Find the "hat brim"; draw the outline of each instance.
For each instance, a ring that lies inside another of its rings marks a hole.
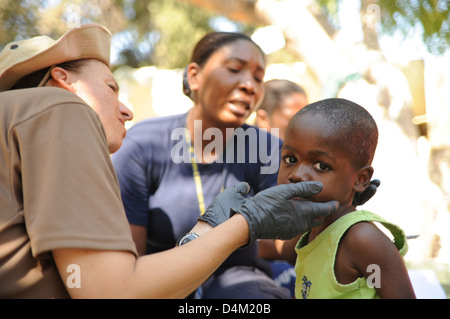
[[[98,24],[86,24],[76,28],[71,29],[62,36],[50,47],[27,59],[12,65],[3,71],[0,75],[0,92],[8,90],[22,78],[27,75],[48,67],[66,62],[83,59],[96,59],[110,66],[111,34],[108,29]]]

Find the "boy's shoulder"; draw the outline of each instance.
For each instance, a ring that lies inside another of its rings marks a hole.
[[[348,228],[341,240],[339,244],[339,252],[342,253],[350,259],[352,265],[358,269],[364,269],[370,264],[376,264],[386,257],[388,252],[393,253],[398,251],[393,242],[373,221],[361,221]]]
[[[350,241],[347,243],[356,249],[360,247],[378,248],[382,243],[381,247],[387,247],[384,245],[391,245],[394,243],[398,250],[402,252],[402,254],[406,253],[407,248],[406,237],[403,230],[399,226],[388,221],[380,216],[365,210],[357,210],[342,217],[345,229],[345,233],[342,237],[342,241]]]
[[[371,221],[361,221],[349,227],[349,228],[344,235],[341,240],[341,244],[347,244],[354,249],[358,249],[361,247],[365,248],[374,245],[374,243],[384,239],[391,240]]]

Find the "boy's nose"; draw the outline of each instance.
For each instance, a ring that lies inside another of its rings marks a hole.
[[[296,183],[300,182],[309,181],[311,180],[311,178],[306,167],[303,164],[296,169],[289,175],[289,182],[292,183]]]

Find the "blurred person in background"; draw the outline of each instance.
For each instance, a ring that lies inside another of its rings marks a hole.
[[[283,79],[273,79],[265,82],[265,93],[264,98],[256,112],[255,125],[269,131],[273,128],[277,128],[279,133],[278,137],[283,140],[285,129],[290,119],[301,109],[308,104],[308,99],[307,94],[303,88],[297,84],[291,81]],[[276,133],[275,129],[272,133],[272,134]]]

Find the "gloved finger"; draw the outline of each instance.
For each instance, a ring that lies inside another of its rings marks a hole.
[[[366,190],[361,193],[360,194],[361,199],[359,203],[360,205],[364,203],[374,196],[373,195],[377,192],[377,188],[379,187],[381,183],[380,180],[376,179],[373,180],[372,179]]]
[[[361,194],[362,200],[366,201],[371,198],[372,198],[374,194],[375,194],[377,190],[377,186],[370,184],[365,191]]]
[[[352,203],[352,205],[356,207],[364,204],[374,196],[377,191],[377,189],[380,185],[380,180],[375,179],[371,181],[368,187],[363,192],[359,193],[355,193],[354,199]]]
[[[312,223],[312,227],[310,228],[314,228],[322,224],[322,223],[324,219],[325,218],[319,218],[315,219]]]
[[[318,193],[322,190],[323,186],[324,185],[320,182],[316,181],[309,181],[305,182],[299,182],[299,183],[279,185],[280,186],[286,186],[286,188],[283,193],[283,195],[285,199],[289,199],[297,197],[306,198],[310,197]]]
[[[299,213],[304,217],[306,211],[310,219],[316,219],[325,217],[329,215],[338,209],[340,205],[338,201],[331,201],[323,203],[314,202],[308,201],[296,200],[294,199],[290,201],[294,206]]]
[[[325,217],[336,211],[339,207],[340,205],[338,201],[328,201],[330,202],[322,203],[312,203],[314,207],[314,217],[317,218]]]
[[[233,186],[236,190],[237,193],[243,196],[244,196],[249,192],[250,188],[249,184],[245,182],[242,182],[238,184],[234,186]]]
[[[371,180],[370,185],[375,185],[373,186],[379,187],[381,183],[381,181],[377,179],[373,179],[375,180]]]

